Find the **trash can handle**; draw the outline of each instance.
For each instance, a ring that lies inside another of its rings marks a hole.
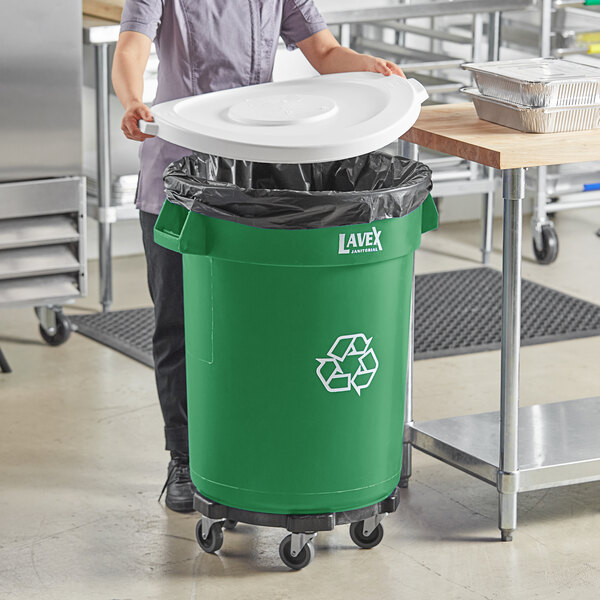
[[[417,100],[422,104],[426,100],[430,97],[426,89],[418,80],[412,78],[407,80],[415,92]]]
[[[421,225],[421,233],[425,233],[432,230],[437,229],[439,220],[437,208],[430,193],[422,206],[422,211],[421,216],[422,220]]]
[[[141,132],[148,135],[157,136],[159,129],[157,122],[150,122],[143,120],[138,120],[138,126]]]
[[[166,200],[154,227],[154,239],[156,243],[168,249],[181,253],[201,255],[206,254],[206,238],[205,217],[191,211],[186,208]]]
[[[180,252],[180,239],[183,228],[187,220],[189,213],[186,209],[178,205],[175,205],[166,200],[154,227],[154,239],[156,243],[166,248],[176,252]]]

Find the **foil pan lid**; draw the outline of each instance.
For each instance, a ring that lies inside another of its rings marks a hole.
[[[600,68],[570,61],[554,58],[534,58],[532,59],[521,59],[480,63],[466,63],[462,65],[462,69],[503,77],[508,79],[530,83],[545,83],[577,80],[584,79],[596,79],[600,81]]]

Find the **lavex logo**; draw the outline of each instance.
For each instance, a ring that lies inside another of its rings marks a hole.
[[[372,232],[354,233],[348,235],[344,234],[339,234],[339,241],[338,254],[349,254],[382,251],[381,236],[381,231],[377,230],[376,227],[372,227]]]

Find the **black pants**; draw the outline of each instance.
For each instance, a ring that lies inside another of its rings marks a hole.
[[[165,426],[166,449],[188,453],[187,405],[184,332],[182,262],[181,255],[156,244],[153,239],[153,229],[158,216],[140,210],[140,220],[147,265],[148,286],[153,303],[156,323],[153,338],[153,351],[157,389]]]

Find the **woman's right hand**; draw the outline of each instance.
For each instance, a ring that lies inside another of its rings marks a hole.
[[[144,120],[150,122],[154,121],[154,120],[149,108],[141,102],[135,102],[128,106],[121,123],[121,129],[126,137],[129,139],[137,141],[143,141],[146,139],[154,137],[141,132],[138,126],[138,120]]]

